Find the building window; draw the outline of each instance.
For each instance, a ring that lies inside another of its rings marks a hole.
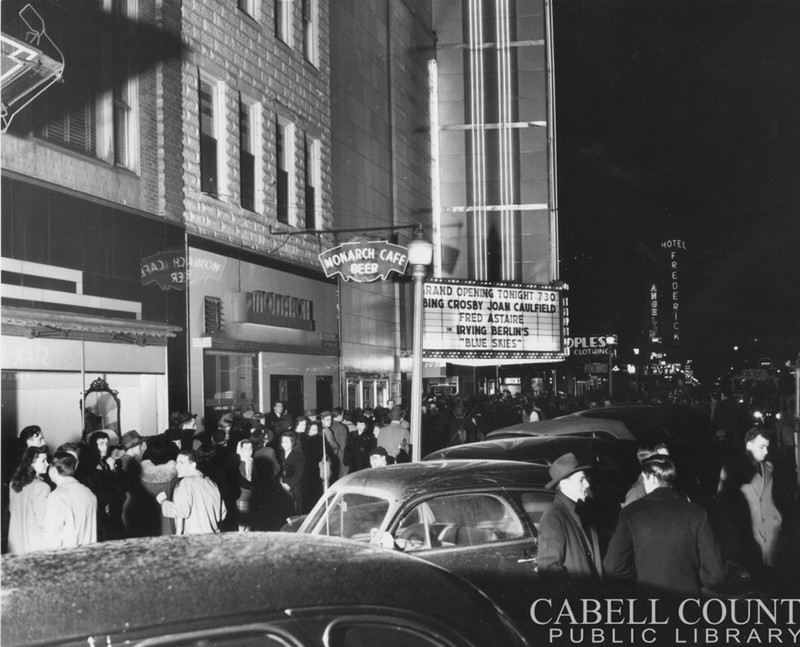
[[[136,57],[136,40],[133,27],[136,19],[135,0],[112,0],[113,65],[112,76],[112,98],[114,163],[119,166],[135,170],[138,164],[138,141],[136,124],[137,90],[136,77],[131,63]]]
[[[306,136],[305,141],[304,161],[305,185],[305,229],[316,229],[318,225],[318,220],[316,214],[318,210],[320,177],[320,141],[312,137]]]
[[[291,198],[291,192],[293,187],[294,133],[294,127],[292,123],[278,116],[276,123],[277,191],[277,218],[279,222],[289,224]]]
[[[220,90],[221,84],[202,75],[199,82],[200,125],[200,155],[201,177],[201,191],[216,197],[220,195],[220,165],[219,158],[222,147],[219,140],[221,111],[220,106]]]
[[[238,9],[247,14],[255,20],[259,20],[259,10],[260,0],[238,0]]]
[[[215,334],[224,331],[224,325],[222,303],[220,298],[206,296],[204,299],[204,330],[205,334]]]
[[[304,54],[307,60],[314,66],[318,66],[318,0],[302,0],[303,32],[304,44]]]
[[[293,4],[291,0],[274,0],[275,20],[275,33],[276,37],[288,45],[292,46],[291,20],[291,16]]]
[[[240,192],[241,206],[248,210],[255,211],[257,190],[256,186],[257,170],[258,130],[257,111],[258,105],[248,101],[240,96],[239,104],[240,150],[240,166],[241,172],[240,183]]]
[[[36,100],[36,113],[33,120],[35,135],[55,144],[83,153],[97,156],[97,114],[100,92],[97,64],[102,58],[102,41],[103,31],[98,12],[85,13],[78,11],[69,3],[49,5],[46,17],[48,35],[62,50],[66,64],[62,82],[53,85]]]

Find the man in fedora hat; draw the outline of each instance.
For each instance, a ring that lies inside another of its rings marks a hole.
[[[578,586],[590,586],[599,584],[602,579],[602,562],[597,531],[585,523],[578,514],[577,506],[585,500],[589,491],[589,483],[585,472],[591,467],[580,463],[574,453],[568,453],[558,458],[549,468],[551,480],[546,487],[557,490],[552,507],[543,514],[539,528],[538,570],[545,580],[562,589]]]
[[[119,447],[122,453],[120,457],[122,469],[126,471],[130,471],[132,467],[141,462],[146,445],[144,440],[140,435],[137,430],[129,430],[122,435]]]

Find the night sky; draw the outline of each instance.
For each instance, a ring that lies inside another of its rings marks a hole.
[[[555,0],[555,51],[559,203],[562,276],[570,285],[571,335],[620,334],[620,347],[642,346],[649,326],[648,291],[655,277],[665,276],[667,259],[659,244],[666,239],[686,240],[680,266],[680,355],[693,358],[700,378],[711,379],[731,363],[734,344],[742,358],[754,363],[765,354],[778,362],[795,358],[800,350],[800,3],[768,0]]]

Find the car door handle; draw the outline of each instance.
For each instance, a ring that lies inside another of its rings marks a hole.
[[[536,562],[538,558],[536,557],[531,557],[527,558],[521,558],[517,559],[517,563],[527,563]]]

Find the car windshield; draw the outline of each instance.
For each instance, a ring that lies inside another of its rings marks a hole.
[[[389,501],[381,496],[354,492],[334,492],[326,501],[318,507],[308,524],[304,524],[310,533],[315,534],[347,538],[359,541],[369,542],[382,526],[389,509]]]

